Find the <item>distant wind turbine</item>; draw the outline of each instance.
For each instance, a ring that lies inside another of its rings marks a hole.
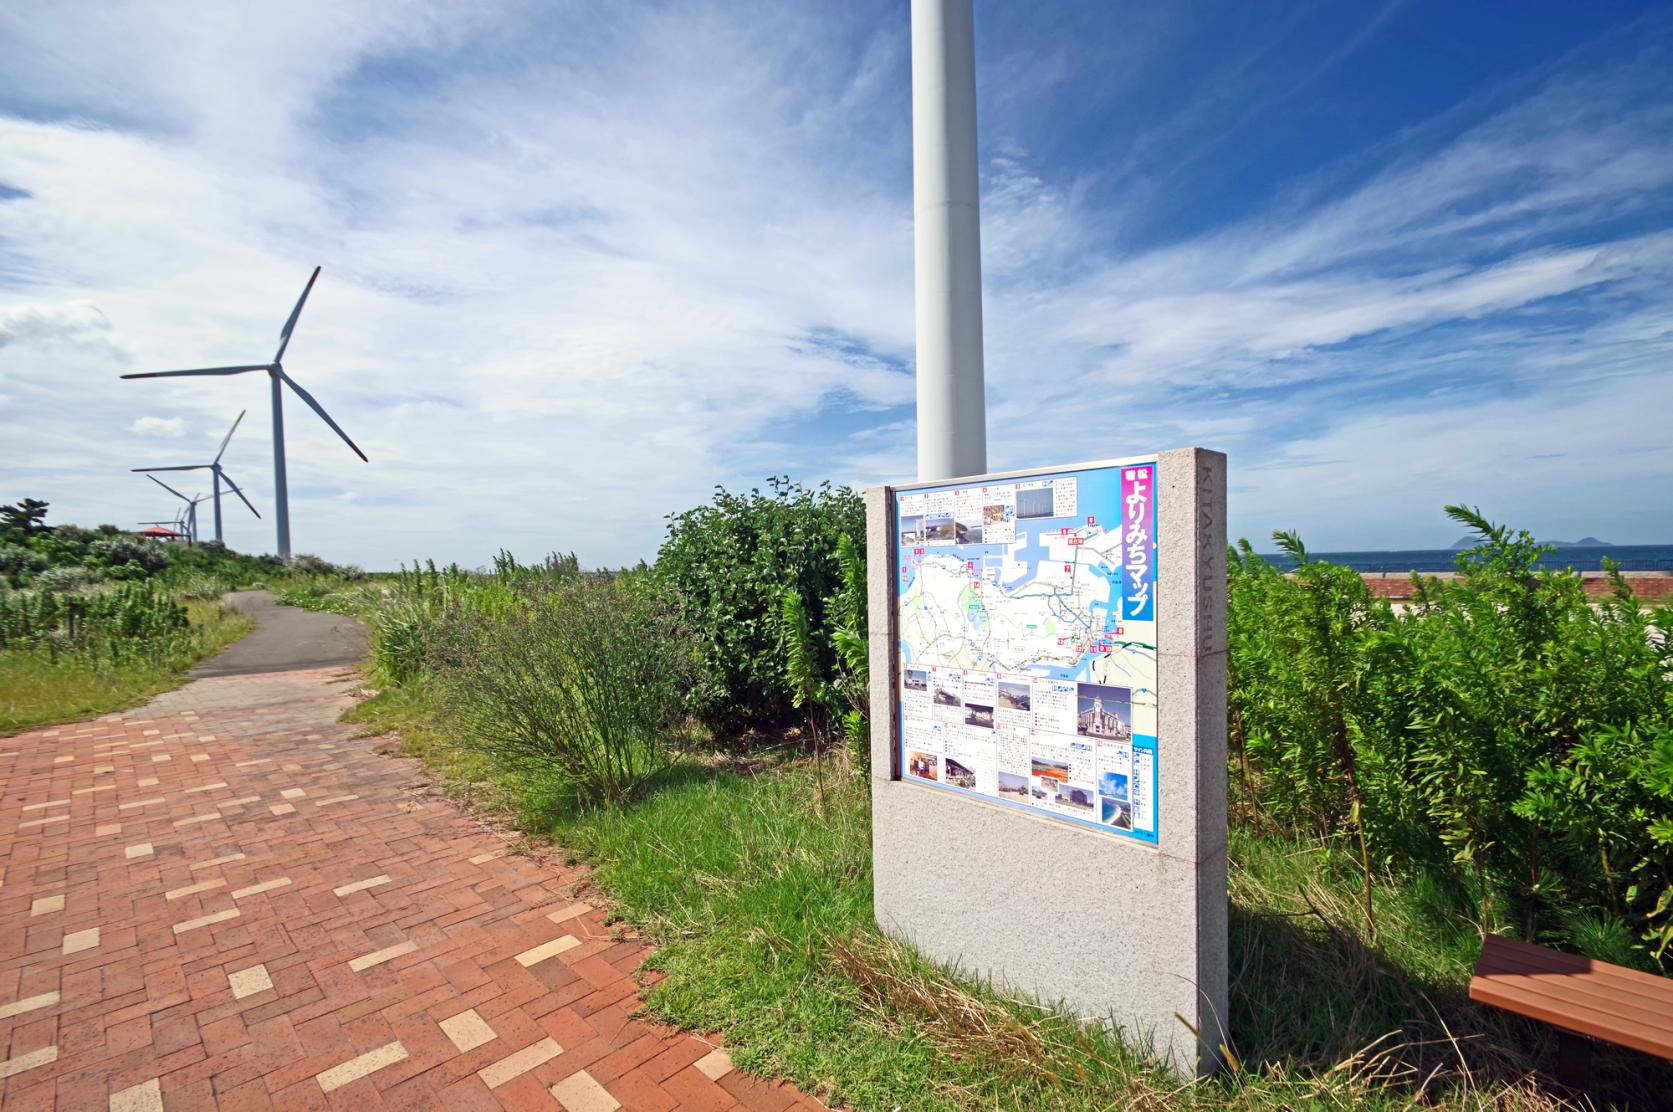
[[[274,478],[278,555],[287,561],[291,555],[281,384],[287,385],[365,462],[368,458],[309,393],[285,373],[281,362],[304,304],[320,273],[317,265],[281,332],[279,346],[271,362],[262,364],[126,374],[120,377],[128,379],[190,376],[222,376],[265,370],[270,376],[274,454]]]
[[[204,464],[138,468],[132,469],[137,472],[182,471],[208,469],[212,471],[215,541],[223,543],[223,523],[221,505],[221,485],[223,481],[246,505],[259,520],[261,515],[232,479],[225,472],[220,462],[232,437],[247,411],[241,411],[221,443],[216,455],[211,463]]]
[[[209,500],[207,495],[199,495],[194,498],[187,496],[153,476],[147,475],[146,477],[186,503],[186,508],[182,511],[187,535],[190,543],[197,543],[197,507],[199,503]]]

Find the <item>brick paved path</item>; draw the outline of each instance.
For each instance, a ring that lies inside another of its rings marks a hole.
[[[688,1109],[821,1107],[788,1088],[743,1076],[713,1044],[631,1019],[642,946],[614,939],[600,912],[569,894],[584,870],[551,868],[518,855],[444,801],[422,795],[414,762],[383,757],[336,719],[352,700],[333,669],[198,680],[131,713],[0,740],[0,1102],[6,1110],[67,1109],[463,1108]]]

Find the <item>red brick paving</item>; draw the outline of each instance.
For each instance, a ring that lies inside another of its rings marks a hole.
[[[615,938],[597,908],[566,915],[584,870],[543,865],[519,855],[444,801],[422,794],[415,764],[380,756],[337,719],[353,700],[337,669],[198,680],[133,712],[0,739],[0,1099],[6,1110],[158,1108],[271,1109],[560,1108],[551,1088],[629,1110],[821,1108],[792,1088],[744,1076],[709,1042],[630,1018],[643,946]],[[577,941],[547,957],[537,948],[568,935]],[[576,1078],[583,1069],[608,1095]]]

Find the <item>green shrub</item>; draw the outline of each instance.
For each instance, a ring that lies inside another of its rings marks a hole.
[[[443,666],[449,711],[462,728],[460,738],[518,774],[546,782],[577,811],[628,801],[665,769],[688,738],[687,697],[702,681],[701,660],[695,641],[664,594],[653,586],[630,586],[613,577],[577,578],[494,616],[482,611],[462,611],[450,625],[436,652]]]
[[[1229,624],[1231,778],[1245,820],[1355,841],[1365,877],[1367,927],[1375,932],[1369,877],[1381,869],[1428,876],[1485,929],[1512,928],[1528,939],[1589,948],[1601,958],[1619,957],[1619,939],[1631,936],[1638,965],[1665,963],[1673,938],[1673,656],[1666,634],[1673,610],[1645,611],[1617,575],[1614,597],[1595,605],[1573,571],[1539,571],[1548,549],[1461,506],[1448,513],[1478,534],[1481,543],[1459,555],[1454,579],[1415,577],[1415,602],[1402,613],[1370,594],[1357,572],[1309,560],[1297,538],[1279,534],[1279,543],[1301,560],[1293,576],[1281,575],[1243,544],[1231,554]]]
[[[841,535],[864,536],[864,503],[852,489],[824,484],[812,490],[775,476],[768,489],[738,496],[719,488],[712,503],[670,516],[668,533],[651,574],[674,589],[681,611],[699,638],[709,677],[699,694],[699,709],[705,718],[722,725],[782,721],[792,716],[793,694],[785,669],[784,591],[794,592],[812,629],[824,630],[832,623],[826,600],[842,586],[837,544]],[[820,637],[814,648],[813,670],[824,677],[835,673],[836,655],[827,638]]]
[[[89,552],[92,562],[112,569],[133,565],[143,569],[146,574],[155,574],[168,566],[172,557],[172,551],[161,543],[130,537],[113,537],[92,542],[89,546]]]
[[[34,589],[61,593],[75,592],[101,581],[104,577],[100,569],[73,564],[63,564],[50,567],[36,574],[30,584]]]
[[[20,587],[29,581],[32,575],[47,568],[50,562],[46,556],[21,544],[0,542],[0,578],[14,587]]]

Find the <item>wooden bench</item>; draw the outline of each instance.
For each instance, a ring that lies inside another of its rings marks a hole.
[[[1488,935],[1468,990],[1473,1000],[1542,1021],[1559,1030],[1558,1080],[1577,1089],[1585,1084],[1592,1038],[1673,1060],[1673,980],[1499,936]]]

